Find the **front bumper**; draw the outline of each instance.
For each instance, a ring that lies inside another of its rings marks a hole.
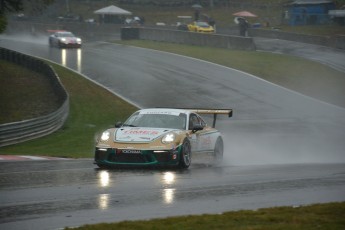
[[[108,148],[102,148],[96,147],[94,159],[94,163],[100,166],[112,166],[121,165],[144,166],[169,166],[178,165],[179,161],[180,153],[180,147],[175,149],[165,150],[138,150],[128,151],[122,149]]]
[[[196,32],[203,33],[214,33],[214,30],[199,30]]]
[[[79,48],[83,45],[81,43],[73,42],[61,42],[60,40],[59,45],[59,47],[70,48]]]

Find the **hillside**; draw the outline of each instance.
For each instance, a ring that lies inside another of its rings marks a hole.
[[[150,0],[129,0],[107,1],[108,0],[70,1],[67,5],[65,0],[60,0],[49,6],[42,14],[51,20],[55,20],[59,17],[67,14],[79,16],[84,20],[91,19],[99,20],[99,16],[93,13],[97,10],[111,5],[115,5],[133,13],[133,16],[139,16],[145,18],[145,25],[154,25],[158,22],[162,22],[168,25],[175,25],[179,21],[178,16],[194,16],[195,9],[191,8],[194,1],[190,0],[158,0],[154,1]],[[215,20],[218,27],[230,27],[235,25],[233,13],[245,10],[251,12],[259,16],[252,18],[247,18],[250,23],[261,23],[261,25],[269,25],[268,29],[275,27],[286,31],[322,35],[345,34],[345,27],[332,24],[323,26],[300,26],[292,27],[285,24],[282,18],[283,13],[287,9],[283,6],[289,1],[283,0],[237,0],[233,1],[223,0],[203,0],[201,5],[204,6],[200,10],[200,14],[205,14],[211,17]],[[213,1],[213,5],[209,4]]]
[[[57,96],[56,96],[48,79],[43,75],[18,65],[0,59],[0,67],[1,71],[0,78],[0,124],[34,118],[45,115],[55,111],[61,104]]]
[[[104,1],[70,1],[68,5],[57,2],[49,7],[46,12],[52,17],[56,17],[60,15],[64,15],[68,13],[81,16],[85,19],[90,18],[98,19],[97,16],[93,12],[99,9],[113,4],[129,11],[133,13],[133,15],[144,17],[147,24],[154,24],[157,22],[163,22],[167,24],[174,24],[178,21],[177,16],[181,15],[186,16],[186,15],[193,16],[195,9],[191,7],[193,1],[182,1],[183,5],[180,1],[147,1],[143,0],[139,1],[113,1],[111,2],[102,0]],[[209,4],[212,1],[201,1],[203,8],[199,10],[201,14],[206,14],[212,17],[216,20],[218,25],[224,26],[234,24],[232,13],[242,10],[248,10],[260,16],[259,18],[253,19],[251,21],[271,20],[271,24],[280,24],[280,20],[282,11],[282,1],[280,0],[273,1],[265,0],[255,1],[251,0],[243,1],[218,1],[214,0],[213,6]]]

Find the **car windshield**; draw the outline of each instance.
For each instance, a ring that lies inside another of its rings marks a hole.
[[[205,22],[197,22],[196,24],[201,27],[209,27],[209,24]]]
[[[57,36],[60,37],[73,37],[75,36],[71,33],[58,33]]]
[[[139,112],[134,114],[125,122],[123,126],[140,127],[148,127],[161,128],[180,129],[185,130],[186,128],[186,115],[182,113],[178,114],[166,114],[152,113],[154,114],[146,113],[139,113]]]

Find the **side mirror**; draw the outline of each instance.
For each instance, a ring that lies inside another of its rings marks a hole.
[[[123,125],[122,122],[118,121],[120,122],[116,122],[115,127],[115,128],[119,128]]]
[[[194,133],[200,130],[203,130],[203,126],[199,125],[201,124],[197,124],[193,126],[192,132]]]

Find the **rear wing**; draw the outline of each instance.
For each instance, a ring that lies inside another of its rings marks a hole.
[[[213,114],[213,122],[212,127],[214,128],[216,123],[217,115],[220,114],[224,115],[228,115],[228,117],[232,117],[233,113],[233,110],[231,109],[185,109],[199,114]]]

